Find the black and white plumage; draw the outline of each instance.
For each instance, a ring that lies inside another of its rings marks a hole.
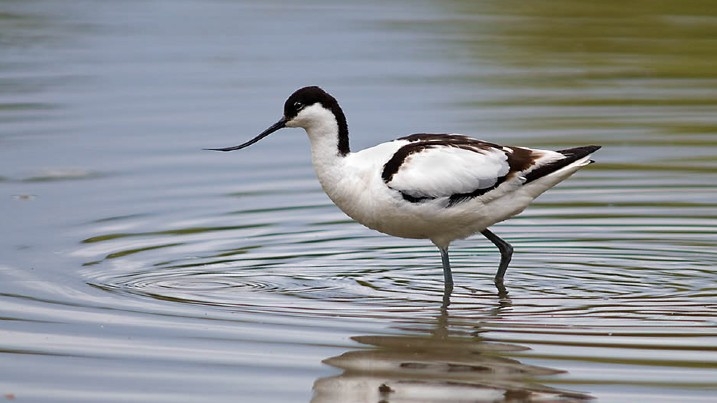
[[[323,189],[335,204],[350,217],[368,227],[386,234],[405,238],[430,239],[441,251],[446,291],[454,287],[447,250],[451,242],[478,233],[482,234],[497,246],[501,254],[501,261],[495,279],[496,283],[501,284],[512,255],[512,246],[487,229],[492,225],[520,213],[538,196],[591,162],[590,157],[600,146],[586,146],[557,151],[502,146],[458,134],[414,134],[356,152],[350,152],[346,117],[335,99],[317,86],[300,88],[286,100],[283,118],[253,139],[238,146],[212,150],[229,151],[244,148],[284,127],[300,127],[306,130],[311,144],[312,162]]]

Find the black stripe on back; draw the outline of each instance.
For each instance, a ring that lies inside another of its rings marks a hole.
[[[484,188],[477,189],[471,192],[463,193],[458,193],[447,196],[434,197],[432,196],[414,196],[399,190],[404,200],[413,203],[419,203],[440,198],[447,197],[448,199],[448,205],[445,207],[451,207],[462,202],[467,201],[480,196],[490,191],[495,189],[499,186],[506,180],[507,176],[499,177],[494,185]]]
[[[507,175],[498,178],[495,184],[486,188],[480,188],[468,193],[460,193],[454,194],[449,197],[449,202],[448,207],[452,206],[461,202],[466,201],[471,199],[482,195],[494,189],[495,189],[505,181],[507,177]]]
[[[385,183],[389,183],[393,177],[399,170],[401,166],[410,155],[425,150],[423,149],[432,148],[433,144],[420,142],[418,143],[410,143],[399,148],[396,152],[384,165],[382,172],[382,178]]]

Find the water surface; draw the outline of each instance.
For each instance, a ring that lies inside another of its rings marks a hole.
[[[717,389],[717,198],[717,106],[713,94],[717,92],[717,8],[700,1],[661,1],[647,7],[641,2],[515,1],[362,3],[350,6],[317,1],[287,6],[279,2],[153,2],[0,1],[0,284],[0,392],[6,400],[49,401],[453,402],[458,401],[712,401]],[[505,144],[558,149],[587,144],[602,144],[595,163],[544,195],[522,215],[492,228],[517,249],[502,291],[492,284],[499,253],[479,236],[452,245],[456,290],[446,302],[438,252],[429,242],[391,238],[366,229],[345,217],[321,191],[310,164],[307,139],[301,130],[285,130],[240,153],[216,154],[201,148],[239,144],[277,120],[285,97],[300,86],[319,84],[337,97],[347,112],[354,150],[414,132],[458,132]]]

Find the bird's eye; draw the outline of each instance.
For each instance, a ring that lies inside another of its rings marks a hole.
[[[295,101],[293,105],[296,110],[298,111],[304,108],[304,104],[298,101]]]

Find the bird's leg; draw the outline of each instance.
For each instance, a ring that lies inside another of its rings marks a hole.
[[[486,228],[485,230],[480,233],[485,236],[489,240],[499,249],[501,256],[499,267],[494,280],[496,284],[501,284],[502,286],[504,276],[512,257],[513,248],[510,244],[499,237]]]
[[[443,268],[444,274],[444,283],[445,293],[450,294],[453,289],[453,282],[448,252],[447,248],[439,248],[440,250]]]

